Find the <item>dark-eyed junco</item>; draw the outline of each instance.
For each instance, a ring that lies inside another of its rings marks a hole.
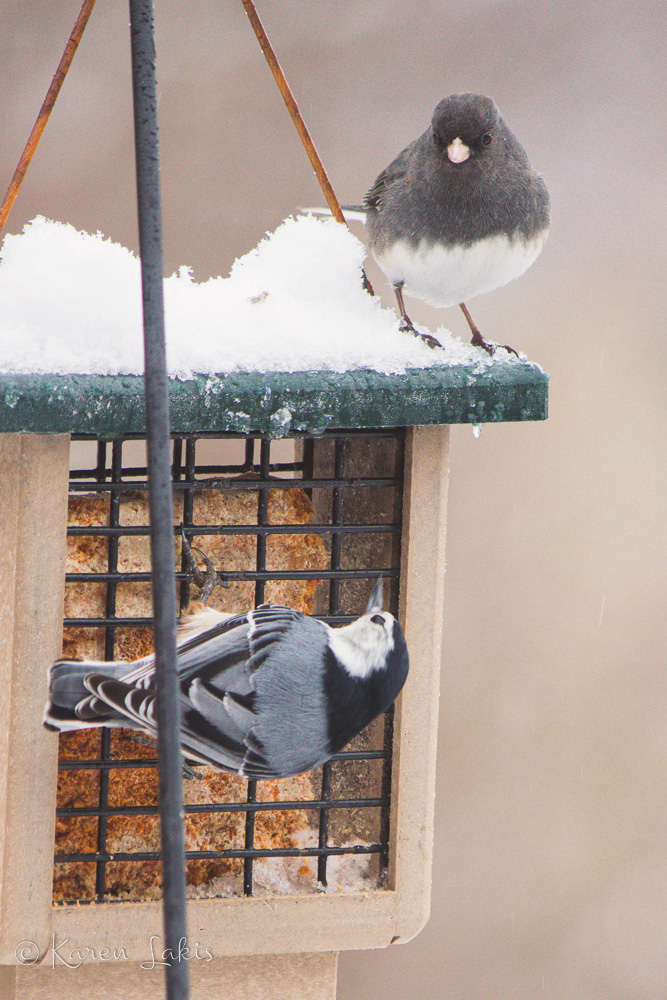
[[[415,330],[404,308],[403,292],[438,307],[460,305],[472,332],[472,343],[492,354],[496,346],[485,341],[465,305],[466,300],[500,287],[522,274],[536,259],[545,243],[549,226],[549,194],[542,178],[531,169],[526,153],[503,120],[494,102],[486,96],[467,93],[448,96],[435,107],[430,127],[412,143],[380,174],[363,200],[371,252],[394,287],[402,319],[401,327],[439,347],[436,340]]]

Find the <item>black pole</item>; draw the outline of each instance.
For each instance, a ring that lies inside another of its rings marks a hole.
[[[176,662],[176,598],[175,589],[169,412],[164,323],[162,244],[153,0],[130,0],[130,11],[137,185],[144,325],[145,384],[154,632],[156,667],[163,921],[166,950],[166,1000],[188,1000],[188,967],[180,946],[187,943],[182,773],[180,747],[180,709]]]

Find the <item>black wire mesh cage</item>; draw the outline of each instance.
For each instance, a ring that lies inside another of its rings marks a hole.
[[[213,589],[207,606],[237,614],[261,603],[287,604],[336,626],[351,621],[364,611],[370,590],[380,574],[385,580],[385,607],[397,615],[402,517],[404,430],[383,429],[271,440],[265,437],[210,436],[174,437],[172,446],[174,542],[180,605],[184,617],[197,608],[198,589],[181,542],[181,533],[210,560],[225,586]],[[392,708],[324,766],[308,774],[275,781],[250,781],[200,765],[188,769],[184,782],[188,895],[201,897],[305,893],[384,888],[389,864],[393,713]],[[148,507],[144,440],[130,435],[109,442],[79,435],[72,443],[63,652],[78,659],[135,659],[152,650]],[[156,747],[128,730],[98,729],[60,735],[53,901],[58,904],[153,899],[161,897]]]

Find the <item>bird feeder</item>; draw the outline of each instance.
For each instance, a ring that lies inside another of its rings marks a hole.
[[[371,371],[243,374],[170,381],[175,559],[182,607],[198,592],[180,543],[181,529],[230,585],[212,592],[210,605],[236,612],[263,601],[287,603],[336,625],[358,616],[377,575],[385,577],[388,608],[402,621],[410,653],[411,674],[394,708],[317,772],[295,779],[257,783],[203,769],[185,782],[191,996],[334,997],[337,952],[406,942],[421,930],[429,914],[444,570],[449,424],[546,419],[547,377],[538,366],[520,361],[502,364],[436,366],[395,376]],[[0,510],[2,718],[0,724],[0,980],[6,997],[162,997],[161,914],[154,750],[108,730],[57,737],[42,728],[47,666],[66,648],[67,654],[102,659],[144,655],[150,622],[143,389],[139,377],[0,375]]]

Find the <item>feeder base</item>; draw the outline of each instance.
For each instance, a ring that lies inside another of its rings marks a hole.
[[[336,1000],[337,953],[323,953],[282,955],[267,955],[190,960],[190,1000],[235,1000],[242,995],[257,1000]],[[66,997],[70,1000],[109,1000],[116,997],[136,996],[146,1000],[164,1000],[164,977],[161,967],[143,968],[140,962],[124,961],[100,961],[69,969],[56,958],[54,967],[52,957],[46,956],[46,965],[18,968],[0,967],[0,996],[5,1000],[51,1000],[55,997]]]

